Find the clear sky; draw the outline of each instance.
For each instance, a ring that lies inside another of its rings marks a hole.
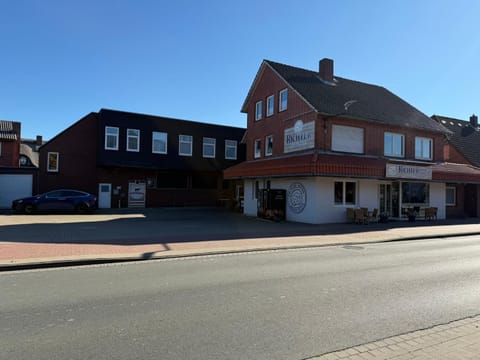
[[[202,0],[0,0],[0,119],[22,122],[22,138],[34,138],[37,134],[49,139],[90,112],[106,108],[213,123],[246,127],[246,115],[239,112],[262,60],[267,59],[313,70],[318,69],[318,61],[325,57],[334,59],[336,75],[351,79],[384,86],[428,115],[436,114],[466,119],[473,113],[480,114],[480,0],[331,0],[254,0]]]

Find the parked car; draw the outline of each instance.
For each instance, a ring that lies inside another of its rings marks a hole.
[[[95,209],[97,205],[97,199],[95,195],[85,192],[76,190],[64,189],[54,190],[46,193],[24,198],[14,200],[12,203],[12,209],[15,211],[30,214],[36,211],[56,211],[60,210],[65,211],[75,211],[79,213],[86,213]]]

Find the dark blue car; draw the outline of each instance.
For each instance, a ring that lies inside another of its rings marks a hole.
[[[85,213],[90,212],[96,208],[96,196],[82,191],[65,189],[55,190],[42,194],[15,200],[12,203],[12,209],[15,211],[30,214],[36,211],[75,211],[79,213]]]

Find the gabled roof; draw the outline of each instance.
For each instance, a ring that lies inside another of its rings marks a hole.
[[[340,116],[390,125],[434,132],[448,133],[447,129],[411,105],[383,87],[343,78],[335,76],[333,83],[325,82],[317,72],[270,61],[264,60],[243,107],[242,111],[246,112],[246,105],[265,66],[269,67],[275,72],[298,94],[320,114]],[[345,111],[344,104],[352,100],[356,101]]]
[[[473,127],[470,122],[458,119],[438,115],[434,115],[431,117],[451,131],[449,138],[449,142],[469,161],[476,166],[480,167],[480,127]]]
[[[0,140],[7,140],[16,141],[17,139],[17,135],[14,129],[13,123],[12,121],[8,121],[0,120]]]

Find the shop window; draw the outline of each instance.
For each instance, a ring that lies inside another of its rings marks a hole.
[[[184,189],[188,187],[189,180],[189,176],[187,174],[177,173],[159,173],[157,177],[157,188],[167,188]]]
[[[336,125],[332,125],[332,151],[363,154],[364,152],[364,129],[355,127]]]
[[[356,182],[348,182],[338,181],[334,183],[334,201],[335,205],[356,205]]]
[[[417,137],[415,139],[415,157],[416,159],[425,160],[431,160],[432,158],[432,139],[429,138]]]
[[[402,204],[429,204],[429,184],[425,183],[403,182],[402,185]]]
[[[195,189],[215,189],[217,188],[218,178],[216,175],[212,174],[197,174],[192,176],[192,188]]]
[[[384,137],[384,155],[387,156],[400,157],[404,157],[404,135],[400,134],[385,132]]]
[[[447,186],[446,189],[446,205],[449,206],[456,206],[456,187],[454,186]]]

